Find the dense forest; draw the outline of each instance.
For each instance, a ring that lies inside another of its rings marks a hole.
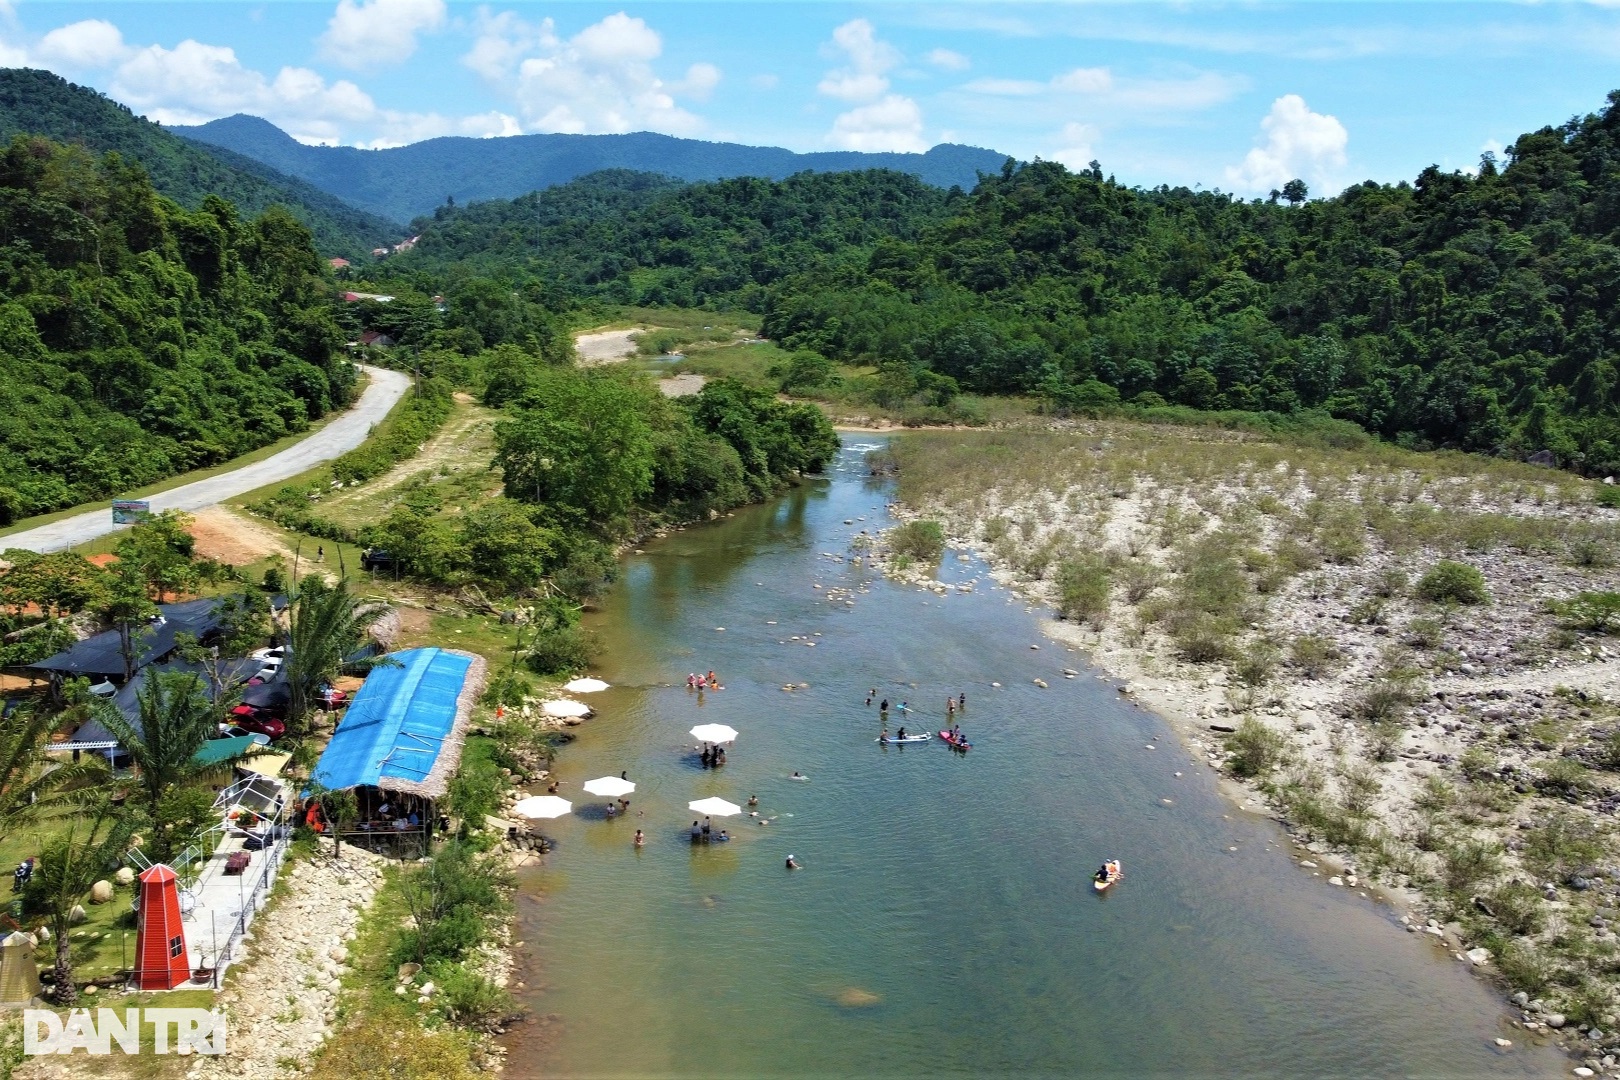
[[[113,151],[144,168],[158,192],[193,210],[211,195],[230,201],[242,215],[255,216],[274,206],[282,206],[309,228],[323,254],[354,258],[401,238],[403,226],[389,219],[356,208],[310,184],[229,149],[198,144],[178,136],[90,88],[72,84],[50,72],[32,69],[0,69],[0,141],[22,134],[41,135],[97,153]]]
[[[879,368],[896,393],[944,398],[956,391],[1037,394],[1063,409],[1120,403],[1331,415],[1408,445],[1453,447],[1521,456],[1549,449],[1560,463],[1590,474],[1620,472],[1620,320],[1614,303],[1620,286],[1620,98],[1617,94],[1601,112],[1522,136],[1497,160],[1487,153],[1476,174],[1426,169],[1413,183],[1355,185],[1335,197],[1309,201],[1300,183],[1261,201],[1181,188],[1133,189],[1105,178],[1099,166],[1076,174],[1055,163],[1008,164],[969,193],[932,189],[908,177],[882,171],[684,185],[614,172],[508,202],[442,208],[423,222],[418,250],[389,269],[403,278],[478,270],[563,295],[645,304],[740,306],[765,314],[765,333],[788,348]]]
[[[157,194],[141,167],[111,153],[101,156],[36,137],[18,136],[0,154],[0,481],[0,523],[110,495],[189,469],[218,463],[296,431],[354,395],[354,367],[338,353],[344,339],[333,316],[330,281],[308,231],[285,211],[275,207],[246,220],[226,201],[210,195],[192,212]]]

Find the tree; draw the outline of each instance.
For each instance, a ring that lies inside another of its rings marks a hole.
[[[98,703],[96,716],[131,758],[135,768],[137,791],[152,828],[150,847],[154,860],[166,860],[172,855],[171,824],[162,812],[163,802],[170,792],[194,781],[219,765],[199,765],[195,756],[215,733],[224,704],[211,701],[203,677],[191,672],[149,671],[137,695],[138,715],[133,721],[107,702]]]
[[[136,670],[144,631],[157,612],[157,607],[149,598],[149,584],[138,563],[121,561],[114,565],[107,579],[107,588],[102,597],[98,612],[104,620],[112,624],[118,633],[125,680],[132,678]]]
[[[120,563],[136,568],[156,591],[159,603],[170,593],[189,591],[197,585],[197,574],[193,560],[195,541],[187,530],[193,519],[183,512],[170,510],[149,517],[131,528],[117,546]]]
[[[78,999],[71,954],[72,910],[83,900],[94,884],[117,869],[127,849],[134,823],[125,815],[115,814],[104,802],[91,813],[70,821],[63,832],[43,845],[25,896],[25,905],[45,917],[54,939],[54,999],[59,1006],[72,1006]]]
[[[601,524],[622,517],[652,488],[653,442],[650,428],[643,415],[647,408],[644,392],[617,377],[548,368],[524,397],[515,417],[496,425],[497,465],[503,472],[507,496],[548,505],[577,520]]]
[[[1291,206],[1296,206],[1306,200],[1308,196],[1308,186],[1303,180],[1296,178],[1285,183],[1280,193],[1283,199],[1287,201]]]
[[[321,576],[312,574],[303,578],[290,598],[288,655],[283,667],[291,695],[288,723],[297,726],[308,716],[323,688],[340,674],[348,658],[364,645],[368,629],[386,614],[389,608],[380,601],[361,599],[350,592],[346,580],[329,585]]]
[[[0,720],[0,841],[18,829],[77,810],[94,793],[97,783],[107,775],[102,759],[91,755],[78,762],[53,760],[48,753],[52,735],[61,721],[60,716],[42,708],[25,707]]]

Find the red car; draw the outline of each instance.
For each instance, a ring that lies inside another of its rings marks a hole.
[[[263,711],[247,705],[239,705],[232,709],[232,723],[246,731],[263,734],[272,740],[278,739],[285,734],[286,726],[284,722],[269,715]]]

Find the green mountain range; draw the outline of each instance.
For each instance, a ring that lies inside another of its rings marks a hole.
[[[143,118],[91,88],[75,85],[45,70],[0,68],[0,140],[19,134],[36,134],[98,152],[114,151],[144,167],[157,190],[188,208],[196,208],[207,194],[217,195],[231,202],[241,214],[252,216],[277,203],[286,207],[310,230],[321,253],[354,257],[401,238],[403,226],[385,216],[359,209],[300,179],[282,173],[258,160],[218,147],[203,147]]]
[[[538,134],[490,139],[443,137],[396,148],[377,150],[301,144],[264,119],[240,114],[197,126],[170,129],[195,141],[244,155],[374,213],[404,221],[429,212],[452,197],[458,203],[515,197],[607,169],[646,171],[689,181],[755,176],[779,179],[804,171],[837,172],[882,168],[909,174],[935,186],[972,188],[981,173],[998,171],[1007,156],[996,151],[942,143],[923,154],[836,152],[798,154],[787,149],[701,141],[645,132],[619,135]]]

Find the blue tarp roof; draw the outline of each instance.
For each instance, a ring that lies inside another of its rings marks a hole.
[[[390,781],[420,785],[432,771],[455,726],[458,701],[472,663],[470,657],[431,647],[391,654],[398,665],[374,668],[356,695],[313,772],[313,780],[328,789],[343,790],[361,786],[391,787]]]

